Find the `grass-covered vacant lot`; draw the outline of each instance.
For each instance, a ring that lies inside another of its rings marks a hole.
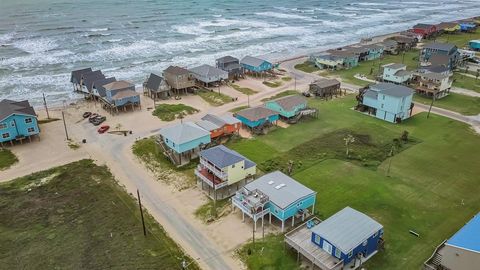
[[[311,73],[321,70],[312,63],[308,61],[306,61],[306,62],[298,64],[295,65],[294,68],[300,70],[304,72]]]
[[[460,113],[464,115],[476,115],[480,114],[480,97],[473,97],[454,93],[450,93],[449,95],[440,99],[435,100],[433,106],[442,108]],[[419,95],[414,95],[414,101],[422,103],[427,105],[431,105],[432,99],[424,97]]]
[[[182,104],[159,104],[161,105],[157,105],[155,109],[152,113],[153,115],[158,117],[159,118],[163,121],[172,121],[176,119],[177,118],[182,118],[187,115],[193,114],[198,112],[198,110],[189,106]]]
[[[83,160],[60,167],[40,172],[0,185],[0,263],[3,269],[179,269],[185,255],[176,244],[167,236],[162,228],[147,213],[146,220],[148,231],[147,237],[143,236],[138,204],[115,181],[106,167],[96,166],[91,160]],[[197,265],[191,265],[192,269],[198,269]]]
[[[258,93],[258,91],[256,91],[250,88],[246,87],[242,87],[238,85],[234,84],[229,85],[236,90],[246,95],[252,95]]]
[[[207,89],[202,89],[198,91],[198,95],[208,103],[213,106],[220,106],[233,101],[231,97],[220,92],[215,91]]]
[[[297,95],[301,94],[297,91],[293,90],[287,90],[280,92],[273,96],[266,98],[262,99],[261,101],[263,102],[279,98],[291,95]]]
[[[0,170],[3,170],[8,168],[19,160],[17,158],[10,150],[0,148]]]
[[[456,87],[472,90],[478,92],[480,92],[480,77],[478,80],[474,78],[463,75],[456,72],[455,72],[453,76],[453,86]]]
[[[289,159],[302,164],[294,168],[292,177],[318,192],[315,210],[323,220],[345,207],[350,206],[371,216],[385,227],[386,250],[374,256],[365,266],[369,269],[419,269],[424,261],[430,256],[436,246],[449,237],[480,210],[478,178],[480,171],[475,161],[480,150],[480,137],[465,124],[434,115],[427,119],[425,113],[419,114],[399,125],[388,123],[351,110],[355,103],[353,95],[330,101],[309,100],[311,106],[319,109],[319,118],[294,125],[284,129],[276,129],[267,135],[231,143],[229,146],[256,162],[262,170],[284,168]],[[250,269],[295,269],[296,256],[284,251],[282,236],[271,236],[263,244],[257,243],[253,255],[246,255],[249,245],[239,251]],[[369,138],[365,141],[352,144],[353,157],[346,157],[342,138],[345,131],[357,134],[357,138]],[[410,141],[397,149],[392,158],[387,154],[393,140],[401,135],[405,129],[409,132]],[[408,234],[411,229],[421,234],[418,238]]]

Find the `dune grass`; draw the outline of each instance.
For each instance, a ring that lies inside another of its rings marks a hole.
[[[182,104],[159,104],[161,105],[157,105],[155,109],[152,113],[155,117],[156,116],[163,121],[172,121],[178,118],[182,118],[187,115],[195,114],[196,113],[200,111],[192,107]]]
[[[256,91],[250,88],[246,87],[242,87],[238,85],[234,84],[231,84],[231,87],[240,92],[246,95],[252,95],[258,93],[258,91]]]
[[[264,136],[253,139],[232,142],[229,146],[254,161],[264,170],[268,170],[269,161],[278,160],[278,165],[269,169],[282,169],[288,159],[302,165],[294,168],[292,177],[318,192],[315,209],[317,215],[324,219],[345,207],[350,206],[367,214],[382,224],[385,229],[386,249],[375,256],[364,265],[369,269],[419,269],[424,261],[430,256],[436,246],[449,237],[480,210],[480,187],[477,183],[479,169],[475,162],[465,162],[465,160],[476,160],[480,147],[480,136],[476,134],[465,124],[432,114],[428,120],[423,112],[399,124],[392,124],[351,110],[355,103],[354,96],[349,96],[329,101],[309,100],[309,106],[317,108],[320,112],[318,120],[303,122],[284,129],[277,129]],[[240,256],[250,269],[269,269],[278,264],[277,269],[299,269],[295,264],[296,256],[283,247],[282,236],[267,237],[264,243],[259,241],[254,249],[250,243],[239,250]],[[365,158],[367,162],[354,158],[345,158],[342,136],[334,135],[345,129],[370,138],[365,145],[352,145],[352,151],[358,157]],[[410,143],[395,151],[393,157],[388,156],[389,144],[405,130],[409,132]],[[419,238],[409,235],[408,230],[414,230],[420,234]],[[253,249],[253,255],[247,255],[248,248]]]
[[[213,106],[220,106],[230,102],[232,102],[232,97],[229,96],[215,91],[211,91],[206,89],[200,89],[197,94],[208,103]]]
[[[0,148],[0,171],[3,170],[7,169],[12,165],[19,161],[18,160],[16,156],[9,150]]]
[[[309,61],[305,61],[304,63],[296,64],[294,67],[295,69],[300,70],[307,73],[312,73],[320,70],[319,68],[314,65],[314,64]]]
[[[473,97],[454,93],[450,93],[449,95],[440,99],[435,100],[433,106],[442,108],[460,113],[464,115],[476,115],[480,114],[480,97]],[[414,101],[419,102],[423,104],[430,105],[433,99],[424,97],[419,95],[414,95]]]
[[[0,185],[0,249],[0,262],[3,269],[159,269],[179,269],[182,259],[190,260],[174,241],[168,237],[162,227],[145,211],[147,233],[147,237],[143,236],[141,221],[137,202],[120,187],[106,167],[96,165],[90,160],[82,160],[67,165],[36,173]],[[199,269],[195,263],[188,268]]]
[[[271,97],[265,98],[260,101],[264,102],[278,98],[291,95],[299,95],[299,92],[295,90],[285,90],[287,91],[283,91]]]
[[[280,87],[282,84],[282,82],[280,81],[264,81],[263,84],[269,87],[274,88]]]
[[[230,110],[229,111],[233,113],[234,113],[238,112],[247,108],[249,108],[249,106],[247,105],[242,106],[236,107]]]

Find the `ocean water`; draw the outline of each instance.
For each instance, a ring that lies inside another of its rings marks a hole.
[[[344,45],[357,41],[361,38],[403,30],[419,22],[434,23],[480,15],[480,0],[453,1],[449,0],[412,1],[387,0],[334,1],[290,0],[193,0],[176,1],[150,0],[122,1],[118,0],[0,0],[0,98],[29,99],[35,105],[41,105],[42,92],[46,94],[50,104],[57,104],[77,98],[69,82],[71,70],[87,67],[103,70],[106,75],[128,80],[140,84],[150,72],[159,73],[170,64],[190,67],[205,63],[214,64],[214,59],[229,54],[240,58],[248,54],[266,56],[272,60]]]

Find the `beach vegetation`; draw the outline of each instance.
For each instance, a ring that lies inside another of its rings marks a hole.
[[[7,169],[18,161],[17,157],[13,154],[13,152],[9,150],[4,148],[0,148],[0,171],[3,170]]]
[[[267,86],[272,88],[276,88],[282,85],[282,82],[280,81],[263,81],[263,84]]]
[[[197,92],[197,93],[200,97],[208,103],[213,106],[220,106],[233,101],[232,97],[229,96],[222,93],[207,89],[202,89]]]
[[[321,70],[311,62],[307,60],[303,63],[297,64],[294,66],[295,69],[300,70],[307,73],[311,73]]]
[[[298,91],[294,90],[287,90],[276,94],[276,95],[266,98],[265,98],[260,101],[264,102],[275,99],[286,96],[294,95],[298,95],[299,93]]]
[[[227,215],[231,212],[231,203],[230,199],[217,200],[215,204],[211,198],[208,197],[206,203],[202,205],[196,210],[195,209],[194,215],[203,222],[207,224],[211,223]]]
[[[116,181],[106,166],[97,166],[92,160],[82,160],[70,164],[39,172],[4,183],[0,184],[0,238],[1,266],[6,269],[96,269],[157,268],[160,264],[162,269],[179,269],[183,260],[191,261],[178,245],[166,234],[164,230],[144,208],[144,212],[147,236],[143,236],[143,231],[138,203]],[[199,269],[198,264],[192,263],[188,269]]]
[[[478,79],[467,76],[458,72],[454,72],[452,86],[465,89],[471,90],[480,93],[480,75]],[[475,77],[475,74],[471,74],[474,75]]]
[[[433,106],[457,112],[464,115],[476,115],[480,114],[480,97],[475,97],[454,93],[450,93],[449,95],[440,99],[436,99],[433,104]],[[416,94],[414,97],[414,101],[427,105],[429,105],[432,103],[432,99]]]
[[[229,111],[233,113],[235,113],[248,108],[250,107],[247,105],[243,105],[245,106],[239,106],[234,108],[230,110]]]
[[[250,88],[246,87],[242,87],[238,85],[234,84],[229,85],[234,89],[246,95],[252,95],[258,93],[258,91],[256,91]]]
[[[182,104],[159,104],[161,105],[157,105],[155,109],[152,113],[155,117],[156,116],[163,121],[172,121],[176,119],[184,118],[187,114],[188,115],[194,114],[200,111],[192,107]]]

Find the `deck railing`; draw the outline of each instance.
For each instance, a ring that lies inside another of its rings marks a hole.
[[[207,177],[201,173],[201,169],[202,169],[199,165],[194,171],[195,175],[208,185],[216,190],[222,188],[226,186],[228,186],[228,181],[223,181],[220,183],[214,185],[213,182],[213,180]]]
[[[228,176],[226,172],[224,172],[220,169],[216,167],[204,159],[202,158],[200,158],[200,164],[204,166],[204,167],[208,169],[219,178],[220,178],[223,180],[227,180]]]
[[[244,204],[245,200],[243,200],[236,196],[232,197],[232,203],[248,216],[253,219],[256,220],[270,213],[270,209],[268,208],[262,209],[261,211],[253,213],[252,209],[255,209]]]

